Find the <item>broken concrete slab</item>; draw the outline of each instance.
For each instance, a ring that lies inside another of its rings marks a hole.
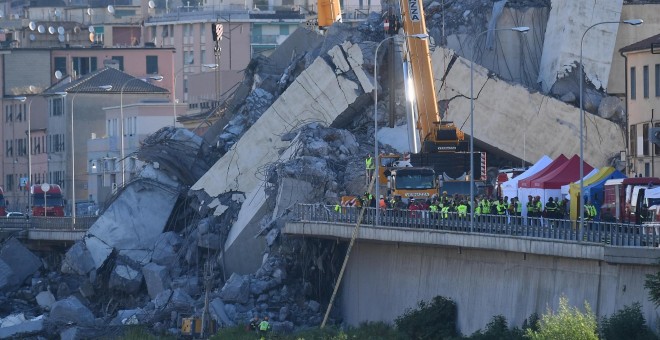
[[[214,298],[210,303],[210,313],[212,318],[222,327],[231,327],[235,325],[235,324],[229,317],[226,312],[224,302],[219,298]]]
[[[138,291],[141,285],[143,278],[143,274],[138,270],[127,264],[117,264],[111,273],[108,283],[108,288],[119,291],[125,292],[130,294]]]
[[[110,325],[120,325],[135,324],[139,324],[146,315],[146,312],[140,308],[135,309],[125,310],[118,310],[116,317],[111,320]],[[132,320],[135,319],[135,321]]]
[[[178,258],[177,251],[180,247],[182,243],[181,237],[175,232],[170,231],[164,233],[159,236],[155,243],[151,257],[151,261],[160,265],[169,266],[173,266],[177,264]]]
[[[474,100],[475,109],[474,126],[475,140],[497,147],[499,151],[532,163],[545,155],[555,158],[562,154],[569,155],[578,154],[580,145],[579,132],[580,120],[579,108],[539,93],[533,93],[522,86],[509,83],[495,78],[486,69],[474,64],[474,89],[478,96]],[[585,120],[584,160],[595,167],[608,166],[611,158],[626,148],[624,134],[619,125],[594,115]],[[464,80],[470,78],[470,64],[468,60],[459,57],[447,74],[444,86],[446,90],[440,91],[440,98],[446,100],[450,99],[450,115],[447,119],[453,121],[460,127],[469,127],[470,103],[469,83]],[[435,74],[444,74],[442,59],[451,52],[438,46],[432,55]]]
[[[228,302],[235,302],[243,304],[248,302],[250,292],[249,281],[249,277],[233,273],[229,279],[222,288],[220,292],[220,297],[223,301]]]
[[[170,280],[167,268],[164,266],[159,265],[155,263],[150,263],[142,268],[142,271],[149,295],[153,300],[156,296],[169,287]]]
[[[49,291],[43,291],[36,295],[36,301],[39,306],[44,309],[49,310],[51,307],[56,301],[55,296]]]
[[[187,294],[181,289],[178,288],[173,290],[169,289],[160,292],[153,300],[156,309],[162,309],[166,307],[185,309],[189,309],[194,304],[194,300]]]
[[[60,332],[60,340],[79,340],[83,339],[81,332],[78,327],[70,327]]]
[[[80,325],[92,325],[95,319],[93,313],[74,296],[71,296],[65,299],[61,300],[54,303],[51,308],[49,320],[62,324],[67,324],[72,323]]]
[[[178,197],[178,192],[174,189],[149,180],[141,180],[128,184],[117,198],[99,218],[88,231],[85,240],[86,245],[93,257],[97,269],[107,260],[108,249],[114,249],[127,256],[132,260],[144,264],[146,254],[151,251],[163,230],[172,209]]]
[[[199,278],[196,276],[179,276],[181,277],[174,278],[171,283],[171,288],[174,289],[180,288],[189,295],[194,296],[200,294],[199,283]]]
[[[87,275],[91,270],[95,268],[94,260],[84,242],[79,241],[69,248],[65,255],[61,270],[64,273],[74,273],[80,275]]]
[[[41,260],[24,246],[15,238],[11,238],[5,242],[0,250],[0,260],[11,269],[11,274],[8,278],[6,286],[0,288],[4,289],[4,290],[20,286],[29,276],[34,274],[42,265]]]
[[[22,338],[29,335],[34,334],[41,333],[44,329],[44,322],[43,317],[39,317],[31,320],[27,320],[13,325],[0,328],[0,339],[17,338]]]

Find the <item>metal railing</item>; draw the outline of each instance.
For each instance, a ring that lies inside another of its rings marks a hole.
[[[14,218],[0,217],[0,231],[8,229],[14,230],[17,229],[31,229],[54,230],[68,230],[73,231],[88,230],[98,218],[98,216],[86,216],[76,217],[74,225],[72,217],[35,217],[33,216],[28,219],[26,218]]]
[[[379,209],[379,226],[419,229],[423,229],[503,235],[515,237],[528,237],[554,240],[571,241],[581,243],[599,243],[616,246],[635,247],[658,247],[660,243],[660,226],[654,226],[620,223],[593,221],[585,221],[585,230],[579,231],[577,221],[562,219],[553,219],[538,217],[528,217],[504,215],[475,215],[474,226],[471,226],[469,213],[462,216],[455,212],[446,213],[415,210],[409,210]],[[334,206],[315,204],[296,204],[293,210],[295,218],[299,221],[308,221],[349,224],[357,223],[361,207],[340,207],[338,212]],[[376,208],[367,208],[362,220],[363,226],[374,225]]]

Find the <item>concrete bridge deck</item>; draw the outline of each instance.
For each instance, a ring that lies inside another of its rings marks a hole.
[[[32,217],[28,219],[20,218],[0,218],[0,236],[2,239],[13,236],[29,241],[40,241],[63,242],[69,243],[82,239],[87,231],[97,219],[97,216],[85,216],[74,219],[70,217]]]
[[[641,245],[641,241],[648,237],[639,226],[615,225],[606,230],[613,245],[600,242],[602,229],[580,233],[573,230],[570,223],[564,228],[549,224],[536,226],[522,225],[512,228],[509,223],[489,223],[489,229],[481,224],[472,231],[465,224],[446,229],[447,225],[433,228],[418,222],[421,218],[409,220],[408,227],[394,226],[374,226],[366,223],[360,226],[356,243],[350,256],[336,306],[350,325],[357,325],[366,321],[392,322],[408,308],[414,308],[419,300],[428,301],[438,294],[454,300],[458,307],[458,328],[464,334],[470,334],[478,329],[483,329],[494,315],[504,315],[511,326],[519,326],[533,313],[543,314],[550,308],[556,310],[560,296],[565,295],[571,304],[583,308],[586,301],[597,316],[610,315],[627,305],[637,302],[641,304],[644,316],[653,330],[658,323],[659,315],[644,288],[644,280],[647,274],[655,274],[659,269],[660,249],[653,244]],[[351,239],[356,226],[355,222],[339,222],[328,207],[298,205],[292,210],[297,220],[286,223],[283,232],[288,235],[334,239],[346,242]],[[368,214],[362,219],[369,222]]]

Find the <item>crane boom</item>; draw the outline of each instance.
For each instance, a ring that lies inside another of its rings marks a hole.
[[[442,121],[438,108],[428,39],[420,39],[412,36],[427,35],[423,6],[421,0],[401,0],[401,6],[403,26],[407,41],[407,49],[406,58],[412,72],[412,83],[414,90],[417,112],[415,127],[419,132],[420,143],[423,152],[432,152],[455,151],[460,141],[464,140],[464,133],[457,128],[452,122]]]
[[[323,30],[330,26],[335,22],[342,22],[341,9],[339,0],[318,0],[318,11],[317,24],[319,30]]]

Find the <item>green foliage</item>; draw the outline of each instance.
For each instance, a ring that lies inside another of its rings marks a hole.
[[[317,327],[300,330],[292,334],[284,334],[270,333],[268,339],[277,340],[347,340],[351,339],[368,340],[404,340],[405,337],[400,336],[398,332],[389,325],[381,322],[373,322],[371,323],[365,323],[356,328],[351,328],[346,331],[342,331],[335,327],[325,327],[323,330]],[[245,326],[237,326],[235,327],[221,329],[217,334],[210,338],[212,340],[222,340],[226,339],[239,340],[253,340],[258,337],[255,333],[245,329]]]
[[[653,274],[647,274],[645,280],[644,286],[649,292],[649,300],[653,302],[656,307],[660,307],[660,272]]]
[[[526,333],[527,329],[531,329],[533,331],[538,331],[539,329],[539,324],[540,318],[538,314],[536,313],[532,313],[528,318],[523,321],[522,329],[523,329]]]
[[[624,308],[616,312],[608,318],[606,317],[602,318],[600,332],[602,337],[607,340],[636,340],[657,339],[657,337],[646,324],[646,321],[641,311],[641,305],[637,302],[630,306],[624,306]]]
[[[550,309],[541,318],[538,331],[527,329],[526,336],[533,340],[555,340],[560,339],[583,340],[599,340],[596,333],[597,325],[596,317],[591,310],[589,304],[585,302],[585,308],[586,312],[582,313],[577,307],[570,307],[567,298],[562,296],[559,302],[559,309],[556,314]]]
[[[486,326],[486,330],[484,331],[479,330],[471,335],[468,339],[477,340],[524,340],[524,332],[520,329],[516,327],[509,329],[508,324],[505,317],[501,315],[495,315],[491,320]]]
[[[122,336],[117,339],[124,340],[156,340],[163,339],[167,340],[171,339],[172,340],[177,339],[172,336],[156,336],[152,334],[143,326],[128,326]]]
[[[380,340],[399,340],[407,339],[390,325],[382,322],[368,322],[362,324],[356,328],[352,328],[346,331],[347,339]]]
[[[435,296],[430,303],[423,301],[419,301],[417,309],[407,309],[404,314],[398,317],[395,321],[398,330],[408,339],[445,339],[459,336],[456,325],[457,321],[457,306],[453,300],[440,296]]]
[[[222,340],[226,339],[245,340],[255,340],[257,337],[255,332],[253,331],[246,330],[246,325],[240,325],[229,328],[222,328],[213,336],[208,340]]]

